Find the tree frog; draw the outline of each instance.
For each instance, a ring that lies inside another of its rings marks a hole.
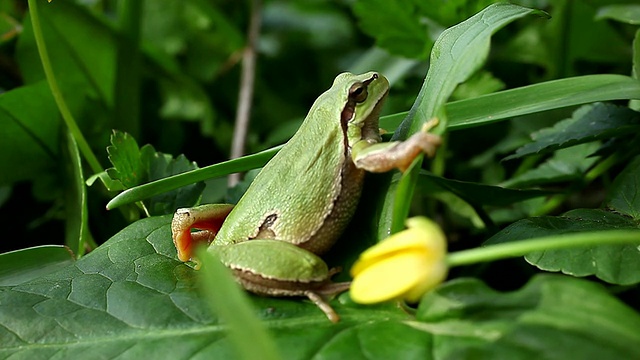
[[[224,204],[212,204],[176,210],[172,223],[172,235],[181,261],[189,261],[196,242],[211,242],[207,250],[213,252],[233,273],[237,281],[248,291],[265,296],[307,296],[334,322],[338,322],[338,316],[325,299],[348,289],[350,283],[332,283],[330,278],[339,270],[329,268],[319,256],[329,250],[339,237],[355,211],[360,196],[365,171],[384,172],[397,168],[404,171],[418,154],[423,152],[432,157],[440,142],[440,137],[425,131],[418,132],[405,141],[382,143],[378,126],[379,115],[389,88],[388,80],[379,73],[370,72],[360,75],[342,73],[336,77],[331,88],[317,98],[299,129],[287,143],[263,168],[236,205]]]

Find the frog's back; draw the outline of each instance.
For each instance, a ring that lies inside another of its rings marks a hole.
[[[330,215],[342,188],[342,174],[345,161],[352,161],[347,158],[347,146],[343,130],[339,123],[341,113],[333,114],[330,109],[315,106],[311,109],[317,113],[309,115],[295,135],[263,169],[227,218],[216,238],[215,242],[221,244],[239,242],[257,238],[273,238],[298,244],[306,241],[320,231],[326,219]],[[335,124],[329,122],[334,118]]]

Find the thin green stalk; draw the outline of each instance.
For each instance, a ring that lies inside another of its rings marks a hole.
[[[64,121],[78,145],[78,147],[94,173],[99,173],[104,170],[81,132],[70,111],[64,99],[56,79],[51,65],[43,35],[36,0],[28,0],[34,36],[45,74],[48,83],[55,101]]]
[[[447,261],[450,267],[460,266],[492,261],[503,259],[523,256],[533,252],[539,251],[591,246],[634,243],[640,244],[640,231],[634,230],[609,230],[592,232],[565,234],[504,243],[450,253],[447,257]]]

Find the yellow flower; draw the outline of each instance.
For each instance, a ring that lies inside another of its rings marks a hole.
[[[395,234],[363,252],[352,268],[350,273],[354,279],[351,285],[350,293],[351,297],[355,302],[366,304],[381,302],[393,299],[403,299],[409,302],[417,302],[422,295],[446,279],[448,268],[446,261],[446,239],[441,229],[432,221],[424,217],[415,217],[406,220],[408,229]]]

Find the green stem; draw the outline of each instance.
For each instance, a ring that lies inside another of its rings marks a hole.
[[[122,0],[118,3],[119,11],[119,34],[117,46],[116,84],[114,90],[114,108],[113,123],[115,128],[129,133],[138,140],[141,132],[140,125],[140,98],[141,66],[140,42],[141,32],[141,21],[144,4],[144,0]]]
[[[635,243],[640,244],[640,231],[634,230],[609,230],[605,231],[600,231],[584,233],[572,233],[504,243],[450,253],[447,257],[447,261],[450,267],[466,265],[503,259],[523,256],[536,251],[553,250],[568,248],[592,246]]]
[[[36,43],[43,67],[44,73],[51,90],[52,94],[63,119],[77,143],[81,153],[85,158],[94,173],[101,173],[103,169],[100,163],[82,134],[69,109],[64,99],[61,91],[59,87],[52,68],[44,40],[40,22],[36,0],[28,0],[29,10],[30,8],[32,26]]]

